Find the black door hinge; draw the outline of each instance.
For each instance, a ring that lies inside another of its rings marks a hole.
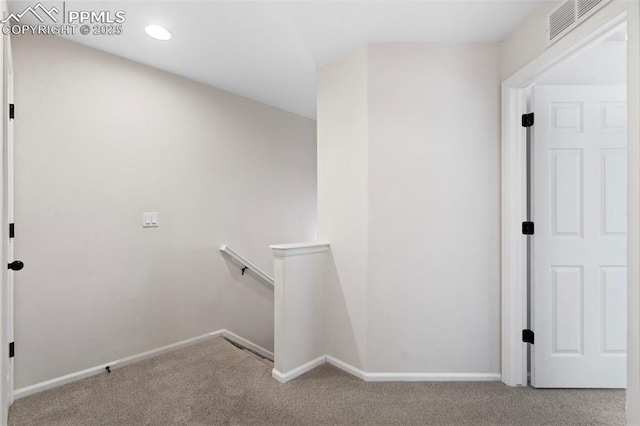
[[[10,342],[12,343],[9,343],[9,358],[10,358],[14,357],[15,351],[15,346],[14,342]]]
[[[22,270],[24,268],[24,264],[22,261],[18,260],[15,260],[7,265],[9,270],[18,271]]]
[[[15,234],[15,227],[14,223],[10,223],[9,226],[9,238],[14,238]]]
[[[534,235],[534,222],[522,222],[522,234],[525,235]]]
[[[9,117],[10,119],[14,119],[15,117],[15,107],[13,103],[9,104]]]
[[[525,128],[533,126],[534,122],[534,113],[529,113],[527,114],[523,114],[522,117],[522,127],[526,127]]]
[[[522,340],[525,344],[526,343],[534,344],[534,333],[532,330],[526,329],[522,331]]]

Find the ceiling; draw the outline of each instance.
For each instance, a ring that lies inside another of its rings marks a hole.
[[[287,1],[158,1],[65,1],[65,10],[125,11],[126,17],[122,35],[82,35],[66,36],[71,40],[145,64],[307,117],[316,117],[316,67],[363,43],[372,42],[410,42],[433,41],[468,42],[496,42],[502,40],[537,5],[539,0],[463,1],[454,0],[410,1],[313,1],[309,0]],[[159,23],[174,35],[170,41],[162,42],[151,39],[144,32],[144,26]],[[18,13],[36,1],[15,0],[10,2],[10,11]],[[54,5],[62,10],[62,1],[41,1],[47,7]]]

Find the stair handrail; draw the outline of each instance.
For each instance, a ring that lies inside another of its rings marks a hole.
[[[259,268],[254,264],[247,259],[232,248],[227,245],[220,245],[220,251],[226,254],[234,260],[234,261],[242,266],[242,276],[246,270],[250,270],[255,275],[264,281],[268,284],[273,287],[274,285],[274,279]]]

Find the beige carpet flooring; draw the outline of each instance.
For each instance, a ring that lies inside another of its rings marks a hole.
[[[538,390],[530,388],[511,388],[499,383],[416,382],[412,383],[366,383],[331,366],[324,365],[285,385],[278,383],[270,377],[270,366],[250,353],[237,348],[221,337],[135,364],[18,400],[10,410],[9,425],[246,425],[380,424],[386,425],[624,425],[625,392],[618,390]]]

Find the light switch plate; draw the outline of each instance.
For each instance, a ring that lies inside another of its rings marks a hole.
[[[159,225],[159,217],[158,212],[143,212],[142,217],[142,225],[144,228],[151,227],[158,227]]]

